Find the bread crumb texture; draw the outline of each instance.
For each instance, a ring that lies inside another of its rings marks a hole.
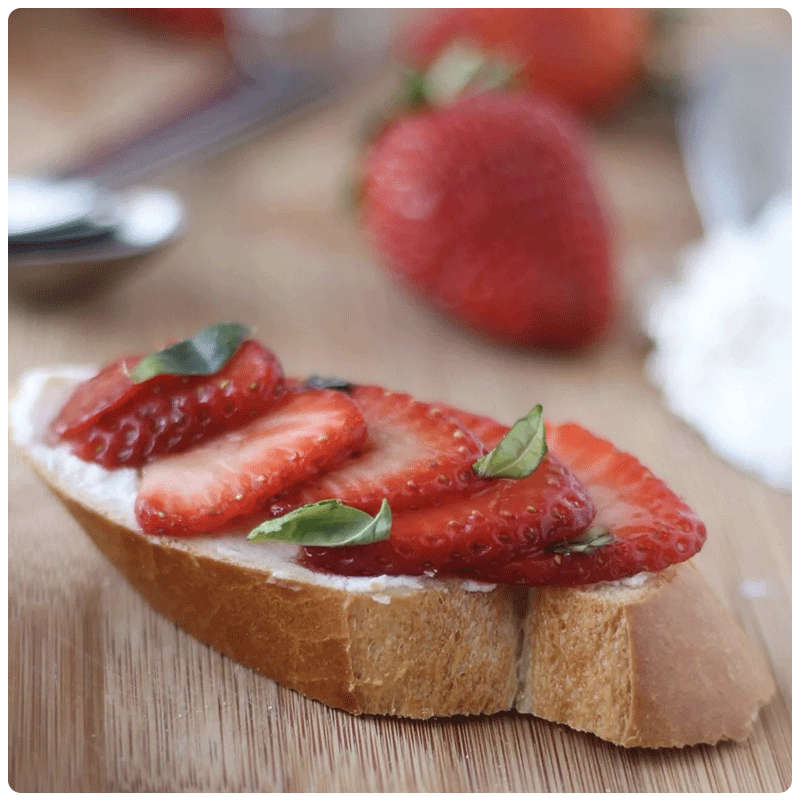
[[[629,747],[674,747],[743,739],[749,734],[758,709],[776,690],[766,662],[690,562],[664,571],[638,589],[544,589],[537,595],[524,624],[526,661],[516,708]]]
[[[443,582],[443,588],[394,598],[389,606],[380,607],[366,595],[352,595],[348,602],[348,620],[351,632],[350,651],[353,666],[354,690],[360,706],[380,709],[380,713],[419,717],[490,713],[511,709],[516,689],[516,670],[518,621],[513,611],[515,591],[503,586],[490,593],[468,592]]]

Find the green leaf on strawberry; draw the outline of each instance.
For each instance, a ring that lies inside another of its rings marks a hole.
[[[140,383],[160,375],[212,375],[221,370],[243,343],[250,335],[250,330],[247,326],[237,323],[219,323],[205,329],[192,338],[177,343],[167,348],[144,357],[130,373],[131,380],[135,383]]]
[[[493,450],[473,464],[473,470],[480,478],[523,478],[531,474],[537,469],[547,452],[544,424],[541,405],[537,405],[524,417],[518,420]]]
[[[425,70],[407,69],[401,73],[397,92],[384,108],[374,113],[366,120],[359,138],[366,143],[373,141],[399,117],[416,111],[448,105],[463,96],[487,91],[517,88],[522,66],[496,54],[488,54],[467,44],[459,42],[448,48]],[[346,205],[356,207],[360,200],[360,187],[348,185],[348,194],[353,201]]]
[[[602,526],[593,525],[578,537],[550,544],[544,548],[545,552],[563,555],[568,555],[574,553],[591,553],[600,548],[615,541],[615,538],[608,529]]]
[[[303,383],[307,388],[324,389],[332,389],[347,392],[351,392],[355,385],[350,381],[334,377],[329,377],[317,375],[312,375]]]
[[[368,544],[389,538],[392,521],[392,515],[388,502],[384,499],[378,512],[374,517],[364,511],[345,505],[337,500],[325,500],[301,507],[278,518],[266,521],[249,533],[248,540],[257,542],[278,540],[301,545],[334,547],[338,546]]]
[[[490,55],[465,43],[456,43],[447,49],[434,61],[423,75],[423,99],[429,105],[444,105],[454,101],[463,95],[492,90],[513,88],[521,67],[498,55]]]

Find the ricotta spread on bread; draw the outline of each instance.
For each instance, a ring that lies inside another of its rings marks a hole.
[[[109,470],[97,464],[85,461],[73,454],[67,443],[46,444],[44,440],[47,427],[77,385],[95,375],[99,369],[95,366],[39,368],[26,373],[21,380],[16,398],[10,407],[11,424],[16,442],[23,447],[50,472],[61,477],[76,498],[93,508],[102,509],[108,518],[131,529],[139,529],[133,510],[139,484],[139,470],[125,467]],[[378,602],[389,602],[394,593],[418,589],[433,580],[425,577],[400,576],[350,577],[312,571],[294,562],[300,547],[279,542],[251,543],[246,538],[246,532],[237,531],[228,536],[200,536],[191,538],[191,549],[246,566],[250,565],[270,571],[270,581],[296,581],[369,594]],[[483,592],[492,591],[494,584],[463,579],[458,585],[466,591]],[[172,545],[177,548],[189,545],[176,538]]]

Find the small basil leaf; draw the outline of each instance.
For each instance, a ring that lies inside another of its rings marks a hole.
[[[479,477],[488,478],[498,477],[523,478],[533,473],[538,467],[547,452],[541,405],[537,405],[524,417],[518,420],[493,450],[473,464],[473,470]]]
[[[390,533],[392,516],[388,502],[384,499],[378,513],[374,518],[364,511],[345,505],[337,500],[325,500],[304,506],[275,519],[266,521],[249,533],[248,540],[256,542],[278,540],[306,546],[326,546],[330,547],[367,544],[387,539]]]
[[[581,553],[588,554],[614,541],[615,537],[606,529],[600,526],[592,526],[579,536],[572,539],[556,542],[549,545],[545,548],[545,552],[567,555],[574,553]]]
[[[205,329],[192,338],[177,343],[161,351],[145,356],[131,372],[130,376],[134,383],[140,383],[159,375],[212,375],[221,370],[251,333],[249,327],[236,323],[219,323]]]
[[[304,385],[309,388],[324,389],[329,389],[340,390],[346,392],[350,392],[354,389],[354,384],[343,379],[324,377],[317,375],[312,375],[305,381]]]

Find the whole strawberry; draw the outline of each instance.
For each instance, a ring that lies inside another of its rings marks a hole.
[[[488,54],[500,55],[521,64],[522,86],[554,100],[576,113],[589,116],[603,116],[627,99],[640,83],[653,32],[650,10],[641,8],[457,8],[438,10],[428,15],[406,35],[402,48],[405,58],[418,68],[427,66],[446,49],[456,43],[469,44]]]
[[[585,347],[600,339],[609,325],[612,300],[612,272],[608,229],[587,169],[581,135],[575,123],[549,102],[526,93],[487,90],[439,107],[421,104],[385,124],[367,155],[361,197],[364,221],[387,268],[434,305],[480,331],[517,344],[562,349]]]

